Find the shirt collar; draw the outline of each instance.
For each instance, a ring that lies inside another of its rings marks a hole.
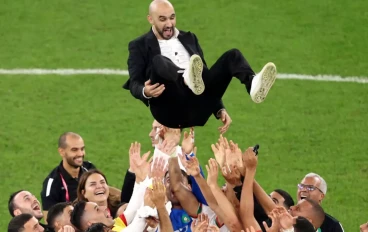
[[[63,161],[61,161],[60,165],[59,163],[59,168],[58,168],[60,173],[63,177],[65,179],[70,179],[68,180],[74,179],[65,169],[63,166]],[[80,168],[80,170],[78,176],[79,179],[80,177],[84,172],[84,169],[82,165]]]

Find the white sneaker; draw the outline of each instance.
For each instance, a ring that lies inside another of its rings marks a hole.
[[[192,55],[190,58],[189,65],[188,69],[185,70],[183,75],[185,83],[191,89],[194,94],[199,95],[203,93],[205,89],[205,86],[202,78],[203,64],[202,60],[201,60],[200,56],[196,55]]]
[[[263,68],[260,73],[253,77],[250,94],[252,100],[256,103],[260,103],[264,101],[268,93],[275,81],[277,72],[275,64],[271,62],[268,62]]]

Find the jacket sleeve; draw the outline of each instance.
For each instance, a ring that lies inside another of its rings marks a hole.
[[[215,104],[214,111],[212,112],[216,119],[219,119],[219,117],[217,117],[217,113],[222,109],[225,109],[225,107],[222,101],[222,99],[218,99]],[[203,51],[200,46],[197,38],[195,34],[193,34],[194,36],[195,41],[197,49],[198,49],[200,57],[201,57],[204,64],[207,68],[207,65],[204,58],[204,54]],[[219,78],[221,78],[220,76]]]
[[[129,55],[127,63],[128,65],[128,69],[130,78],[129,83],[129,89],[131,93],[135,98],[141,100],[147,107],[149,104],[149,99],[145,98],[143,94],[143,91],[145,79],[145,71],[146,63],[144,59],[144,57],[137,43],[137,41],[131,41],[128,47],[129,51]]]

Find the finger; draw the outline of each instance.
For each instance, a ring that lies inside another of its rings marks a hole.
[[[146,87],[146,85],[150,85],[151,81],[149,78],[144,84]]]
[[[153,156],[151,156],[149,160],[147,162],[150,164],[152,164],[153,158]],[[149,151],[149,153],[150,153],[150,152]]]
[[[207,165],[205,165],[208,175],[211,171],[208,165],[206,164]]]
[[[197,152],[197,147],[194,147],[193,152],[194,156],[196,156]]]
[[[263,223],[264,227],[266,230],[266,231],[270,231],[268,230],[270,229],[265,221],[261,222]]]
[[[152,95],[153,97],[157,97],[161,95],[165,89],[166,88],[163,89],[160,91]]]
[[[142,160],[147,161],[148,158],[151,152],[152,151],[150,151],[146,152],[142,157]],[[152,157],[151,156],[151,158],[152,158]]]
[[[156,84],[152,86],[155,88],[151,88],[150,91],[151,94],[156,94],[161,91],[165,89],[165,86],[163,85],[159,85],[159,86]]]
[[[162,94],[165,89],[165,86],[161,86],[163,87],[158,87],[154,90],[151,92],[153,92],[152,95],[154,96],[158,96]]]
[[[154,89],[158,87],[158,86],[161,84],[157,83],[152,85],[150,84],[144,87],[147,89],[147,91],[151,91],[150,92]]]
[[[213,153],[217,153],[218,149],[217,148],[214,144],[211,144],[211,148],[213,152]],[[216,143],[216,145],[217,145],[217,144]]]

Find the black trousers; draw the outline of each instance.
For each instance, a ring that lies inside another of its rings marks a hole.
[[[166,126],[173,128],[182,128],[194,126],[204,126],[210,116],[216,109],[217,104],[222,98],[233,77],[236,77],[245,87],[247,92],[250,93],[251,85],[253,78],[255,74],[247,61],[239,50],[235,49],[231,49],[223,54],[210,69],[204,66],[202,75],[205,86],[205,91],[200,95],[194,95],[192,91],[184,84],[182,73],[178,73],[181,69],[174,64],[170,59],[161,55],[154,56],[150,82],[164,84],[165,88],[164,92],[159,97],[150,99],[150,107],[152,115],[157,121]]]

